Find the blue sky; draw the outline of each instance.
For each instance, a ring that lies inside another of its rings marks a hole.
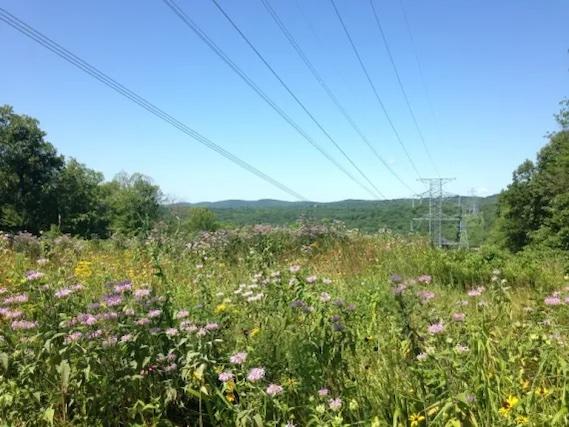
[[[556,128],[553,116],[561,99],[569,95],[569,3],[565,0],[477,0],[404,0],[427,87],[421,81],[399,0],[375,1],[395,60],[422,130],[442,176],[457,177],[448,190],[465,194],[473,188],[481,195],[497,192],[509,183],[513,169],[526,158],[532,158],[545,141],[544,134]],[[310,146],[248,87],[159,0],[82,2],[63,0],[57,2],[0,0],[1,6],[199,132],[310,199],[320,201],[370,197]],[[122,170],[150,175],[171,199],[188,201],[272,198],[291,199],[285,194],[204,147],[0,22],[3,61],[0,70],[0,104],[12,104],[17,112],[35,116],[59,151],[103,172],[108,179]],[[417,193],[423,189],[383,116],[335,16],[328,0],[269,0],[272,5],[344,105],[385,160]],[[294,91],[388,199],[410,194],[377,160],[334,107],[269,16],[259,0],[219,1]],[[407,109],[366,0],[336,0],[383,100],[422,176],[435,176]],[[256,57],[209,0],[178,0],[178,4],[291,116],[333,156],[350,167]],[[429,107],[425,90],[429,92],[433,108]]]

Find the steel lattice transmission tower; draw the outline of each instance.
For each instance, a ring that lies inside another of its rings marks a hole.
[[[468,238],[460,198],[458,199],[459,209],[458,215],[450,215],[445,213],[444,206],[448,204],[447,200],[455,195],[446,192],[443,187],[456,178],[421,178],[420,181],[427,185],[427,191],[419,195],[421,200],[428,199],[428,214],[421,217],[412,218],[412,230],[414,223],[426,223],[431,241],[434,246],[439,248],[445,246],[458,246],[463,247],[468,246]],[[457,224],[457,237],[456,241],[451,241],[443,237],[443,225],[450,222]]]

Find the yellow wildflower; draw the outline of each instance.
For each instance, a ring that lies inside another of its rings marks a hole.
[[[214,310],[216,314],[218,314],[226,312],[228,309],[228,308],[227,304],[224,303],[220,303],[222,304],[217,305]]]
[[[519,403],[519,399],[515,396],[511,395],[509,395],[507,399],[503,402],[500,409],[499,408],[499,413],[503,416],[507,417],[512,409]]]
[[[515,418],[515,423],[518,425],[523,425],[528,424],[529,420],[527,416],[519,415]]]
[[[527,380],[522,380],[521,382],[521,386],[523,390],[527,390],[529,387],[529,381]]]
[[[91,268],[91,262],[87,261],[79,261],[77,265],[74,270],[74,273],[77,278],[82,279],[86,279],[92,276],[93,272]]]
[[[432,416],[438,412],[439,408],[438,406],[435,406],[433,407],[427,411],[428,416]]]
[[[249,337],[253,337],[259,334],[261,330],[260,328],[256,327],[251,330],[249,335],[251,336]]]
[[[411,427],[414,427],[419,426],[420,423],[424,420],[425,420],[425,416],[418,414],[412,414],[409,418],[410,423]]]
[[[551,395],[551,390],[546,388],[545,386],[540,386],[535,392],[535,394],[543,398],[543,397],[547,397],[550,393]]]

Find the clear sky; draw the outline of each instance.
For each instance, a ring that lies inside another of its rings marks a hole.
[[[569,96],[569,2],[565,0],[403,0],[427,86],[423,86],[399,0],[375,1],[390,46],[419,123],[442,176],[457,177],[448,190],[465,194],[473,188],[481,195],[497,192],[509,183],[513,169],[526,158],[532,158],[545,141],[544,134],[557,128],[553,118],[561,98]],[[199,132],[310,199],[320,201],[370,197],[310,146],[248,87],[159,0],[87,1],[0,0],[1,6]],[[0,104],[12,104],[15,110],[38,118],[49,139],[62,154],[73,157],[110,177],[122,170],[150,175],[171,199],[189,201],[272,198],[291,199],[287,195],[219,156],[114,92],[0,21],[1,56],[0,77]],[[405,181],[418,192],[423,190],[415,174],[382,114],[328,0],[269,0],[309,57],[380,154]],[[221,4],[317,118],[388,198],[410,196],[409,192],[377,160],[335,108],[288,43],[259,0],[220,0]],[[435,176],[407,110],[367,0],[335,0],[389,112],[422,176]],[[276,81],[209,0],[178,0],[178,4],[297,122],[347,168],[351,167]]]

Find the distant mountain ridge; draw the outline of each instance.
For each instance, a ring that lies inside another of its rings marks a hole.
[[[429,204],[426,200],[420,201],[416,199],[406,198],[386,200],[362,200],[352,199],[330,202],[292,202],[272,199],[250,200],[226,200],[214,202],[186,203],[176,203],[166,206],[182,218],[190,213],[192,208],[207,208],[214,212],[218,220],[226,226],[241,226],[259,224],[282,225],[293,225],[301,219],[322,222],[338,220],[350,228],[357,228],[365,232],[372,232],[386,228],[399,233],[426,232],[427,222],[413,220],[418,217],[425,217],[428,213]],[[445,205],[445,212],[456,216],[462,210],[463,214],[468,216],[468,231],[472,242],[477,244],[483,241],[491,228],[496,216],[497,195],[486,197],[460,196],[462,209],[459,208],[459,195],[452,198]],[[449,236],[455,232],[449,222],[446,226]]]
[[[367,205],[368,206],[390,204],[405,202],[412,203],[413,198],[401,198],[399,199],[375,200],[347,199],[338,201],[328,202],[300,201],[286,201],[274,199],[245,200],[237,199],[232,199],[210,202],[178,202],[170,204],[171,207],[203,207],[213,209],[230,209],[253,208],[277,208],[290,207],[297,208],[323,206],[338,207],[361,206]]]

